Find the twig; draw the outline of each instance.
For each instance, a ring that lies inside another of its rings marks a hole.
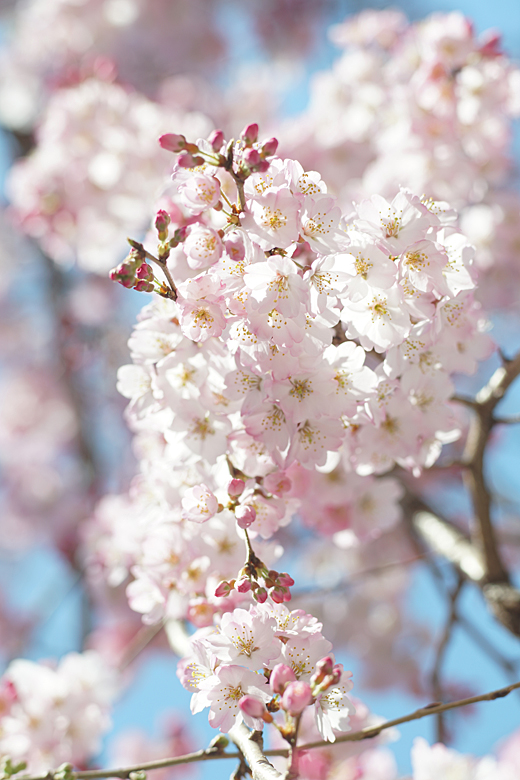
[[[282,777],[265,758],[269,756],[277,756],[288,757],[289,753],[288,749],[278,749],[261,751],[258,732],[250,732],[244,724],[239,724],[230,730],[229,735],[235,743],[240,745],[240,751],[227,752],[217,745],[192,753],[123,768],[77,771],[70,772],[70,780],[96,780],[100,778],[116,777],[125,780],[134,772],[145,771],[208,760],[227,759],[241,759],[242,752],[248,762],[260,765],[262,769],[269,766],[269,774],[263,775],[273,780]],[[421,708],[407,715],[337,737],[335,744],[358,741],[375,737],[383,731],[398,725],[468,705],[505,697],[514,690],[520,689],[520,682],[516,682],[506,687],[483,694],[446,703],[434,703]],[[316,741],[297,746],[300,751],[323,747],[332,747],[329,741]],[[19,780],[53,780],[55,772],[51,771],[42,775],[29,775],[19,776]],[[260,775],[253,775],[254,780],[259,780]]]
[[[516,682],[506,687],[484,694],[447,703],[434,703],[419,709],[408,715],[393,719],[373,727],[367,727],[359,731],[337,737],[335,744],[354,741],[359,741],[378,736],[382,731],[398,725],[425,717],[483,701],[489,701],[507,696],[512,691],[520,688],[520,682]],[[298,746],[300,750],[306,750],[319,747],[330,746],[330,743],[323,741],[317,741]]]
[[[130,238],[126,238],[129,245],[143,256],[160,267],[168,282],[172,293],[170,297],[174,300],[176,300],[178,295],[177,288],[169,270],[165,259],[158,258],[145,249],[142,243],[138,242]]]
[[[432,691],[435,698],[441,700],[443,693],[443,689],[441,681],[441,675],[442,667],[447,649],[451,639],[453,628],[457,620],[457,615],[456,604],[462,588],[464,584],[464,580],[459,576],[459,581],[450,595],[450,609],[446,621],[444,629],[436,649],[435,659],[431,675]],[[436,738],[437,742],[446,743],[447,735],[443,713],[439,713],[436,717]]]
[[[501,418],[493,417],[493,424],[502,424],[511,425],[520,423],[520,415],[512,415],[512,416]]]

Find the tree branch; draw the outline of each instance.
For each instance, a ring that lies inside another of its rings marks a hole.
[[[229,736],[239,747],[239,751],[226,752],[219,743],[211,745],[206,749],[183,755],[140,764],[125,768],[75,771],[70,772],[70,780],[97,780],[101,778],[117,777],[126,780],[132,772],[147,771],[173,766],[209,760],[226,759],[239,759],[243,756],[255,766],[254,770],[264,774],[253,774],[254,780],[265,778],[275,780],[283,776],[267,761],[266,756],[277,756],[288,757],[289,749],[278,749],[262,751],[261,744],[261,732],[250,732],[243,723],[230,729]],[[520,689],[520,682],[515,682],[509,686],[476,696],[445,703],[436,702],[421,708],[407,715],[337,737],[335,744],[358,741],[375,737],[385,730],[404,723],[483,701],[490,701],[505,697],[514,690]],[[55,773],[59,770],[51,771],[45,774],[20,776],[19,780],[53,780]],[[299,750],[308,750],[316,748],[333,746],[327,741],[317,741],[297,746]]]
[[[433,694],[437,699],[441,699],[443,692],[443,688],[441,678],[442,667],[448,646],[451,640],[454,626],[458,618],[456,605],[462,588],[464,584],[464,580],[459,576],[458,582],[454,589],[450,594],[450,608],[441,637],[438,643],[436,650],[435,659],[431,675],[432,690]],[[443,713],[439,713],[436,717],[437,724],[436,729],[436,741],[446,743],[447,739],[447,733]]]
[[[262,732],[251,731],[242,723],[234,725],[229,732],[229,736],[235,744],[247,762],[250,768],[253,780],[281,780],[282,774],[276,770],[268,760],[263,750],[263,743]]]
[[[494,413],[496,407],[510,386],[520,374],[520,351],[513,359],[504,361],[504,365],[497,369],[488,382],[477,394],[463,459],[467,466],[466,479],[469,491],[471,495],[476,523],[473,532],[473,540],[483,556],[485,569],[485,576],[482,588],[486,601],[497,618],[516,636],[520,636],[520,592],[512,586],[507,568],[502,558],[491,516],[491,499],[484,472],[484,460],[487,443],[492,430],[495,424]]]
[[[506,687],[484,694],[447,703],[434,703],[419,709],[408,715],[393,719],[373,727],[367,727],[359,731],[339,736],[334,744],[355,741],[360,741],[378,736],[382,731],[401,724],[454,709],[483,701],[489,701],[504,697],[513,691],[520,688],[520,681]],[[319,747],[330,747],[330,743],[325,741],[317,741],[298,746],[301,751]]]

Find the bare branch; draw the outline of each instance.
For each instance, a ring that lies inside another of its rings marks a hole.
[[[443,688],[441,680],[441,675],[442,667],[448,646],[451,640],[454,626],[458,618],[456,606],[459,595],[464,584],[464,580],[460,576],[458,582],[450,596],[450,608],[442,634],[437,646],[434,663],[431,675],[432,689],[433,694],[437,699],[441,699],[443,695]],[[436,741],[446,743],[447,739],[447,734],[443,712],[436,715],[437,724],[436,733]]]
[[[485,581],[483,585],[483,593],[491,609],[499,620],[516,636],[520,636],[520,592],[511,585],[509,574],[501,555],[491,517],[491,499],[484,472],[484,458],[488,439],[495,424],[494,410],[510,386],[520,374],[520,351],[513,359],[506,361],[494,373],[488,382],[479,392],[476,397],[476,405],[469,430],[463,459],[467,466],[466,479],[472,499],[476,523],[474,528],[473,541],[480,550],[484,560],[485,570]]]

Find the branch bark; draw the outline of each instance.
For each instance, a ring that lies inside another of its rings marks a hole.
[[[251,731],[242,723],[234,725],[228,734],[246,760],[250,768],[253,780],[281,780],[282,775],[268,760],[263,750],[263,743],[262,732]]]

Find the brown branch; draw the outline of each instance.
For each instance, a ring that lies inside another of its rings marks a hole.
[[[209,760],[226,759],[239,759],[244,755],[247,760],[263,769],[270,766],[269,773],[263,776],[275,780],[281,776],[265,758],[269,756],[289,757],[289,749],[278,749],[262,751],[259,732],[250,732],[243,723],[230,729],[229,736],[240,745],[240,750],[235,752],[225,752],[223,744],[218,740],[206,749],[180,756],[140,764],[124,768],[77,771],[70,772],[70,780],[97,780],[102,778],[115,777],[125,780],[134,772],[145,772],[166,767]],[[337,737],[335,744],[358,741],[375,737],[383,731],[398,725],[457,708],[485,701],[490,701],[504,697],[515,690],[520,689],[520,682],[515,682],[509,686],[479,695],[446,703],[436,702],[421,708],[407,715]],[[323,747],[331,747],[331,742],[321,740],[297,746],[300,751]],[[40,775],[25,775],[18,780],[53,780],[56,770]],[[253,776],[257,780],[261,775]]]
[[[506,687],[484,694],[447,703],[436,702],[419,709],[408,715],[393,719],[373,727],[367,727],[359,731],[339,736],[334,744],[363,740],[378,736],[382,731],[402,724],[464,706],[484,701],[489,701],[504,697],[513,691],[520,688],[520,681]],[[300,750],[306,750],[314,748],[330,746],[330,742],[322,741],[317,741],[298,746]]]
[[[495,424],[494,413],[496,407],[510,386],[520,374],[520,351],[513,359],[504,361],[503,365],[496,370],[488,382],[477,394],[463,459],[467,465],[466,480],[472,499],[475,521],[472,539],[483,555],[485,570],[485,581],[482,588],[486,601],[497,618],[516,636],[520,636],[520,592],[511,584],[508,570],[502,558],[491,516],[491,497],[486,481],[484,469],[484,460],[486,448],[491,432]]]
[[[453,628],[458,619],[456,606],[459,595],[464,584],[464,580],[459,576],[459,581],[450,595],[450,608],[442,634],[437,646],[434,663],[431,675],[432,690],[434,697],[439,701],[443,695],[443,688],[441,680],[441,675],[442,667],[448,646],[452,637]],[[436,715],[436,741],[446,743],[447,739],[447,734],[443,712]]]

